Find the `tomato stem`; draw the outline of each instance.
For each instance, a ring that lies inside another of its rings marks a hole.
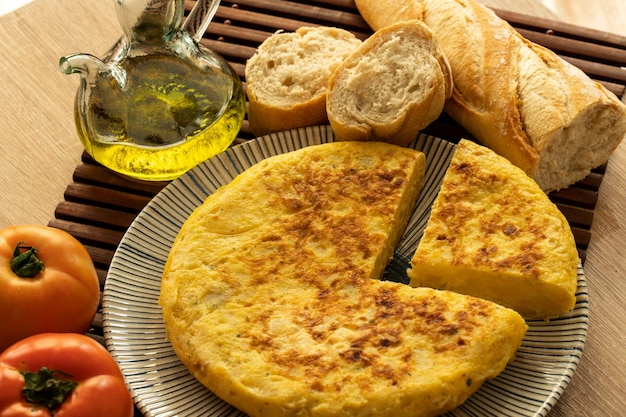
[[[44,263],[37,257],[37,249],[31,246],[24,245],[24,242],[19,242],[16,246],[13,256],[14,256],[10,263],[11,270],[18,276],[22,278],[33,278],[45,269]]]
[[[61,371],[55,370],[51,370],[46,367],[42,367],[38,372],[22,372],[25,382],[22,393],[27,402],[36,406],[45,406],[53,416],[55,411],[60,406],[71,393],[77,384],[77,383],[68,379],[59,379],[58,375],[69,377],[71,376]]]

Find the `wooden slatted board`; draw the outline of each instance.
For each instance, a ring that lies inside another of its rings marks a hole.
[[[56,208],[55,217],[48,225],[68,231],[87,247],[97,267],[102,286],[116,248],[126,230],[139,212],[166,184],[165,182],[144,182],[121,176],[99,165],[85,153],[76,169],[61,201]],[[372,31],[359,15],[352,0],[321,0],[297,1],[263,0],[243,0],[235,2],[223,1],[201,42],[226,58],[245,83],[244,75],[245,63],[262,41],[279,29],[290,31],[305,25],[337,26],[352,31],[358,38],[365,39]],[[619,36],[544,19],[534,18],[524,15],[496,10],[497,15],[508,21],[528,39],[548,47],[604,85],[619,97],[624,97],[626,82],[626,37]],[[567,189],[552,193],[550,197],[567,217],[573,230],[581,258],[583,263],[591,235],[590,231],[599,188],[605,171],[605,165],[595,170],[586,179]],[[426,132],[454,142],[463,137],[472,137],[446,115],[442,115]],[[89,334],[102,341],[102,316],[98,313]],[[246,120],[234,144],[253,139],[248,124]],[[196,1],[185,1],[187,13]]]

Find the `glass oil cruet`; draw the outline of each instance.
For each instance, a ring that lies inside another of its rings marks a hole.
[[[125,34],[102,59],[89,54],[73,54],[62,57],[59,64],[65,74],[80,74],[81,82],[75,101],[75,121],[79,137],[86,150],[96,161],[117,172],[142,180],[172,180],[200,162],[221,152],[230,146],[241,128],[245,112],[245,99],[242,84],[237,74],[222,57],[200,44],[200,40],[217,9],[219,0],[199,0],[183,24],[184,14],[184,0],[115,0],[118,18]]]

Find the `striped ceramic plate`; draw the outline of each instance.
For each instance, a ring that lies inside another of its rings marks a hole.
[[[120,365],[138,407],[146,416],[241,416],[245,415],[220,400],[193,378],[177,357],[166,338],[164,324],[158,303],[161,275],[171,245],[183,223],[195,208],[210,194],[250,166],[270,156],[333,140],[332,130],[325,126],[294,130],[271,135],[236,146],[198,166],[170,184],[149,203],[131,226],[122,240],[111,264],[104,291],[103,307],[105,340],[110,351]],[[584,273],[579,267],[576,309],[572,312],[552,321],[529,321],[529,330],[515,359],[499,377],[486,383],[458,409],[449,412],[446,416],[546,416],[570,381],[581,355],[587,331],[588,301]],[[430,207],[435,198],[454,149],[453,143],[422,134],[410,146],[425,152],[427,161],[425,182],[418,204],[403,238],[385,275],[385,279],[402,280],[429,216]]]

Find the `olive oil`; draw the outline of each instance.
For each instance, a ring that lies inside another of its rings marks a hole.
[[[88,153],[97,161],[113,170],[132,177],[145,180],[170,180],[176,178],[195,165],[227,149],[236,137],[242,124],[245,111],[245,97],[239,78],[230,67],[198,67],[187,62],[167,55],[144,55],[127,59],[121,68],[125,73],[126,82],[122,87],[113,76],[100,76],[93,81],[88,97],[76,97],[76,119],[79,136]],[[86,103],[82,112],[77,111],[81,101]]]

